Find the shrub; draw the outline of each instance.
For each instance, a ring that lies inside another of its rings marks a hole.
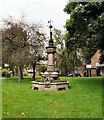
[[[67,80],[63,80],[57,79],[59,80],[53,80],[52,83],[63,82],[67,82]]]
[[[5,77],[10,77],[11,73],[10,71],[4,68],[2,70],[2,76]]]
[[[41,65],[37,67],[37,71],[42,72],[44,72],[48,69],[47,68],[46,66],[41,66]]]
[[[39,82],[44,82],[44,79],[37,79],[34,81]]]

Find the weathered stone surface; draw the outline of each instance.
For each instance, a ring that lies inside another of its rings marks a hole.
[[[48,87],[46,87],[44,82],[37,82],[33,81],[32,84],[32,89],[36,89],[40,91],[56,91],[65,89],[65,90],[69,88],[69,82],[62,82],[54,83],[50,83],[50,86]]]
[[[56,48],[53,43],[52,34],[51,30],[52,26],[50,28],[50,36],[49,45],[50,46],[46,47],[47,54],[48,56],[48,60],[47,71],[42,74],[42,77],[44,77],[44,82],[37,82],[33,81],[32,84],[32,89],[36,89],[40,91],[56,91],[64,89],[68,89],[69,85],[69,82],[61,82],[53,83],[54,80],[59,80],[59,75],[55,70],[55,68],[54,61],[55,63],[54,59],[54,55],[56,52]]]
[[[51,54],[56,53],[56,47],[52,46],[48,46],[50,47],[46,47],[47,53],[53,53]]]

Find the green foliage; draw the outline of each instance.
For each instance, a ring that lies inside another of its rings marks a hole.
[[[67,80],[59,79],[57,80],[53,80],[52,83],[63,82],[67,82]],[[44,82],[44,78],[40,77],[42,78],[38,78],[34,81],[39,82]]]
[[[82,55],[83,53],[83,58],[84,62],[89,63],[90,61],[90,59],[95,52],[96,50],[101,49],[99,50],[104,51],[104,17],[104,2],[72,2],[68,2],[64,9],[64,11],[70,14],[70,19],[66,21],[66,28],[68,32],[66,35],[66,47],[68,48],[69,52],[73,51],[74,49],[79,48],[81,53]]]
[[[27,38],[26,32],[22,30],[24,29],[16,23],[15,24],[11,22],[11,24],[9,28],[6,28],[3,32],[3,36],[2,34],[3,38],[2,42],[3,56],[2,54],[3,58],[3,63],[7,63],[12,64],[19,65],[23,64],[22,65],[26,62],[25,58],[26,60],[26,56],[28,53],[28,51],[25,44],[26,44]]]
[[[18,118],[16,119],[23,118],[65,118],[83,118],[81,119],[87,118],[91,119],[96,118],[101,118],[102,116],[102,80],[104,80],[104,79],[100,78],[93,78],[95,77],[89,78],[78,78],[60,77],[60,79],[69,81],[70,85],[71,88],[67,90],[52,92],[48,92],[32,90],[31,87],[31,79],[30,77],[26,77],[23,82],[19,83],[17,80],[17,78],[11,78],[7,80],[3,80],[2,83],[2,117],[5,118]],[[41,79],[41,77],[36,77],[36,79]]]
[[[44,82],[44,79],[40,78],[42,79],[35,79],[36,82]]]
[[[56,61],[56,68],[58,68],[58,70],[64,70],[66,75],[67,75],[67,74],[69,70],[69,61],[70,63],[69,59],[69,55],[67,50],[64,44],[65,44],[65,40],[66,38],[65,33],[62,33],[62,31],[58,29],[54,29],[53,34],[53,38],[55,42],[56,48],[57,46],[56,57],[55,55]]]
[[[10,71],[4,68],[2,70],[2,76],[5,77],[10,77],[11,73]]]
[[[57,46],[57,50],[55,58],[56,58],[56,66],[57,66],[59,70],[64,70],[66,75],[67,75],[69,71],[73,71],[75,66],[76,66],[76,67],[81,65],[82,64],[79,58],[79,56],[76,56],[78,52],[77,46],[73,46],[77,41],[74,40],[74,38],[71,38],[70,41],[67,41],[71,43],[66,44],[66,48],[65,46],[65,41],[66,41],[70,38],[71,34],[67,33],[62,33],[62,31],[58,29],[54,29],[53,33],[53,37],[56,45]],[[79,43],[78,44],[79,46]],[[71,49],[68,49],[69,48]]]
[[[74,2],[70,2],[69,4],[68,2],[64,9],[64,11],[68,13],[69,15],[71,11],[73,11],[78,3]]]
[[[45,72],[47,69],[47,67],[42,65],[37,66],[37,69],[36,70],[40,72]]]
[[[26,65],[32,65],[34,69],[32,70],[34,71],[36,65],[39,60],[43,57],[44,45],[45,35],[42,33],[40,33],[39,28],[43,27],[41,25],[32,23],[32,24],[21,21],[24,19],[22,19],[18,21],[11,17],[5,20],[4,21],[5,27],[3,31],[2,40],[2,53],[3,63],[6,63],[10,65],[10,66],[14,65],[15,66],[19,66],[20,70],[19,68],[18,71],[21,71],[19,75],[19,79],[21,80],[22,76],[22,70],[25,64]],[[33,71],[33,79],[35,79],[35,74]]]
[[[53,32],[53,36],[56,47],[58,44],[60,47],[60,49],[64,49],[64,37],[65,37],[61,30],[54,28]]]
[[[59,79],[57,80],[53,80],[52,83],[64,82],[67,82],[67,80]]]

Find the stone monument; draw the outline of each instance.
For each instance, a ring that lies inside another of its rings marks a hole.
[[[55,48],[54,43],[52,37],[52,30],[51,30],[52,28],[51,21],[49,21],[50,25],[49,24],[50,32],[50,38],[49,43],[47,48],[46,46],[46,50],[48,57],[47,71],[42,74],[42,76],[44,80],[44,82],[38,82],[32,81],[32,89],[38,89],[40,91],[56,91],[64,89],[68,89],[69,85],[69,82],[63,82],[59,80],[59,74],[56,70],[55,72],[55,66],[54,61],[55,63],[54,59],[54,55],[56,52],[56,46]],[[58,83],[57,81],[58,79]]]
[[[52,33],[51,29],[52,29],[51,21],[49,21],[50,25],[49,24],[50,32],[50,38],[48,47],[46,47],[46,51],[48,56],[48,63],[47,68],[47,72],[44,73],[43,76],[44,77],[47,79],[50,79],[50,81],[55,80],[59,79],[58,78],[58,74],[59,76],[58,72],[55,71],[55,66],[54,61],[55,63],[54,59],[54,55],[56,52],[56,46],[55,48],[54,43],[52,37]],[[48,77],[47,75],[48,72]]]

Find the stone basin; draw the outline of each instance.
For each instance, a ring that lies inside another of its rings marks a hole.
[[[49,84],[48,88],[45,84],[45,82],[38,82],[32,81],[32,88],[33,90],[44,91],[54,91],[65,90],[69,88],[69,82],[61,82],[53,83],[49,83]]]

